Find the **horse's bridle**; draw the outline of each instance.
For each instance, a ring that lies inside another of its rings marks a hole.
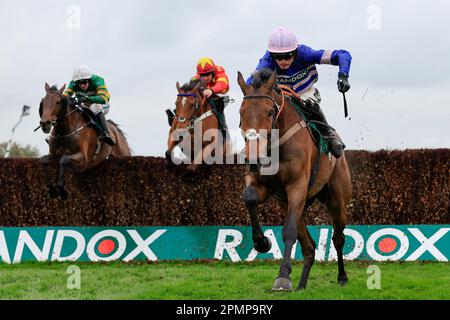
[[[277,121],[278,116],[282,109],[282,105],[281,108],[276,102],[272,96],[268,95],[251,95],[247,96],[243,97],[244,100],[255,99],[267,99],[271,100],[273,104],[272,125],[272,129],[275,129],[276,119]],[[257,130],[251,129],[247,132],[243,133],[245,139],[248,140],[255,140],[259,138],[260,134],[255,131]],[[270,143],[270,137],[265,137],[267,138],[269,143]]]
[[[59,123],[63,123],[66,118],[70,115],[81,108],[77,104],[71,111],[67,112],[67,107],[68,109],[69,104],[66,97],[58,91],[50,91],[49,94],[57,94],[61,99],[61,109],[58,113],[56,119],[51,122],[51,124],[53,127]],[[59,139],[67,138],[78,133],[87,127],[90,123],[89,122],[86,124],[78,128],[72,132],[68,134],[61,136],[57,135],[53,135],[52,133],[49,134],[52,138]],[[41,101],[40,112],[41,114],[42,103]],[[35,129],[35,131],[41,127],[39,125],[39,127]],[[63,114],[63,116],[60,115]]]
[[[179,97],[194,97],[195,103],[194,109],[192,115],[189,119],[175,115],[175,116],[179,123],[184,123],[188,120],[190,122],[187,128],[189,130],[193,129],[195,121],[196,122],[197,122],[201,121],[210,116],[213,115],[212,109],[196,117],[196,113],[200,110],[201,103],[200,105],[197,99],[197,95],[193,93],[180,93],[176,96]],[[203,104],[204,100],[202,103]]]

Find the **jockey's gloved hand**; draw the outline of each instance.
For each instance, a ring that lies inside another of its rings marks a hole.
[[[350,88],[351,87],[348,81],[348,76],[342,73],[339,73],[338,78],[337,84],[338,88],[339,91],[343,93],[347,92]]]
[[[210,89],[205,89],[204,91],[203,89],[203,94],[208,98],[212,96],[214,92]]]
[[[84,103],[89,102],[89,98],[86,96],[82,96],[78,97],[79,104],[80,103]]]

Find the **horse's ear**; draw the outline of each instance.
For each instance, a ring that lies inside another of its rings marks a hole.
[[[238,76],[237,80],[239,85],[240,86],[242,91],[245,96],[248,91],[248,87],[249,87],[246,83],[241,72],[239,70],[238,72]]]
[[[43,98],[40,103],[39,110],[39,114],[40,118],[42,118],[43,112]]]
[[[266,84],[263,85],[264,89],[266,89],[269,94],[272,90],[276,81],[276,72],[273,72],[271,76],[267,81]]]
[[[179,93],[181,93],[181,88],[179,82],[177,82],[176,85],[176,87]]]
[[[62,94],[63,94],[66,87],[66,84],[62,85],[64,86],[58,91]]]
[[[46,84],[45,82],[45,89],[47,93],[49,92],[51,88],[50,87],[47,82]]]

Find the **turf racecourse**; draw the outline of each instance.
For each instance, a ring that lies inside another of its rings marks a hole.
[[[277,274],[280,262],[272,261],[245,262],[239,263],[212,261],[199,261],[195,262],[113,263],[27,263],[14,265],[0,264],[0,299],[175,299],[180,300],[201,299],[236,300],[317,299],[450,299],[450,263],[394,262],[386,263],[346,262],[349,284],[345,287],[339,287],[337,283],[337,263],[316,263],[311,272],[307,290],[299,292],[281,293],[272,293],[270,289]],[[366,272],[369,265],[378,265],[381,271],[381,289],[367,289],[367,280],[370,275]],[[67,273],[67,268],[72,265],[78,266],[81,271],[80,289],[67,289],[68,278],[72,275]],[[296,286],[302,267],[302,262],[294,262],[291,277]]]

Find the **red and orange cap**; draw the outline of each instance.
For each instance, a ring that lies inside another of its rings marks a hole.
[[[200,58],[197,64],[197,73],[200,74],[205,74],[213,72],[215,68],[215,65],[212,59],[207,57]]]

